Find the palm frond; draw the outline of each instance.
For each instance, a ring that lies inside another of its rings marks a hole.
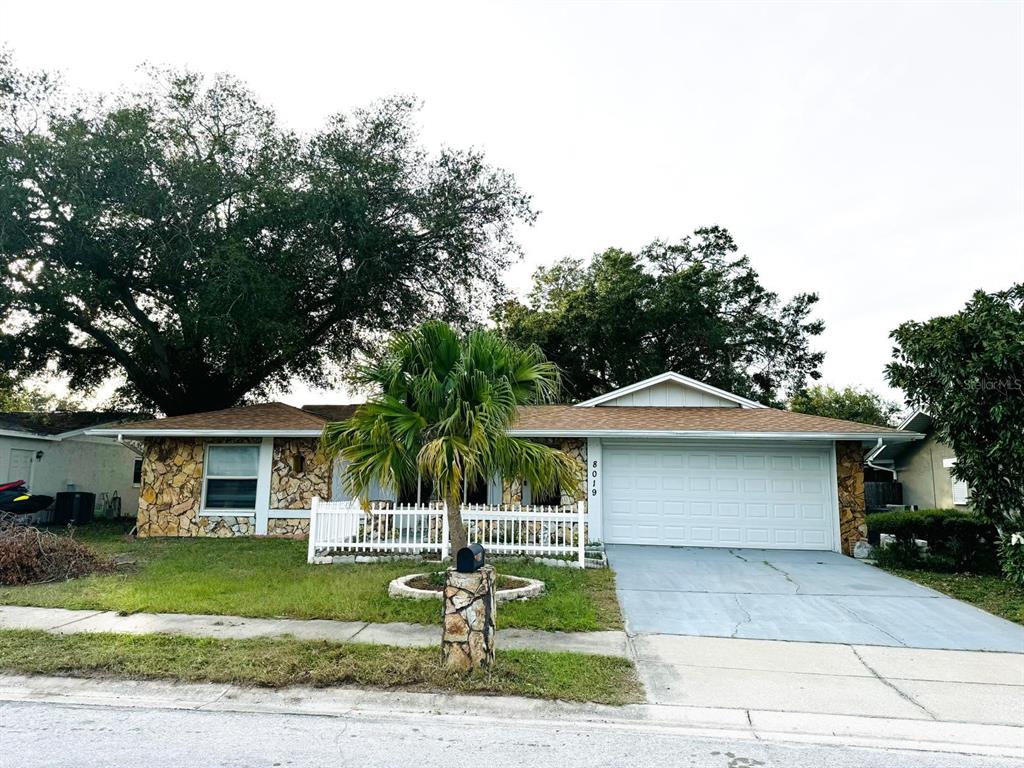
[[[325,451],[346,461],[343,481],[350,492],[361,494],[374,482],[393,488],[413,488],[419,473],[429,477],[446,498],[461,497],[462,486],[501,472],[506,476],[522,478],[540,490],[559,484],[569,488],[579,480],[581,470],[569,456],[542,445],[508,437],[507,433],[521,405],[552,402],[560,387],[559,370],[535,347],[519,348],[490,330],[475,330],[462,337],[444,322],[430,321],[411,331],[394,335],[381,358],[357,370],[356,381],[375,387],[379,394],[358,409],[351,419],[325,427],[322,441]]]

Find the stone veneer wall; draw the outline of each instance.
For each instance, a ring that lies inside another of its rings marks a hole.
[[[137,522],[139,536],[211,536],[220,537],[251,534],[255,532],[254,518],[233,516],[199,517],[201,499],[205,445],[209,441],[195,438],[158,438],[145,440],[139,507]],[[252,443],[255,441],[242,439],[217,439],[218,443]]]
[[[561,489],[561,504],[567,506],[575,504],[578,500],[587,501],[587,481],[586,476],[587,454],[587,445],[586,440],[573,438],[563,439],[538,439],[537,442],[556,448],[574,457],[579,462],[579,474],[578,483],[574,494],[573,489]],[[522,480],[505,478],[503,481],[502,504],[514,505],[522,503]]]
[[[837,476],[840,528],[841,547],[844,554],[852,555],[855,544],[859,541],[867,539],[867,528],[865,506],[863,462],[863,450],[859,442],[845,441],[836,441]]]
[[[270,509],[277,510],[295,509],[310,510],[314,495],[328,501],[331,497],[331,463],[319,450],[319,441],[315,438],[297,438],[283,439],[279,438],[274,440],[270,494]],[[292,455],[301,455],[305,463],[302,473],[293,473],[290,462]]]
[[[255,518],[229,515],[217,516],[200,516],[205,446],[208,442],[254,444],[259,442],[249,439],[156,438],[145,441],[137,525],[139,536],[204,536],[223,537],[255,534]],[[330,499],[331,463],[317,452],[317,439],[275,439],[271,480],[271,510],[309,509],[313,495]],[[292,517],[268,519],[268,535],[302,538],[308,535],[309,519]],[[289,459],[293,453],[300,453],[306,458],[303,473],[292,473]]]

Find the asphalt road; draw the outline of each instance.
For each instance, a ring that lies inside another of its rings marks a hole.
[[[926,768],[1020,768],[1015,760],[936,753],[773,743],[732,738],[698,738],[664,729],[633,727],[598,728],[562,722],[522,725],[511,719],[472,717],[458,733],[431,715],[393,719],[378,714],[349,716],[292,715],[8,702],[0,704],[0,768],[114,768],[121,766],[156,768],[256,768],[413,766],[419,768],[483,765],[498,768],[557,766],[563,768],[654,766],[698,768]]]

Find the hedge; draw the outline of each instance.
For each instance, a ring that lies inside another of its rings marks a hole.
[[[922,558],[922,564],[938,569],[960,571],[989,572],[998,570],[998,534],[994,525],[985,518],[969,511],[929,509],[914,511],[896,511],[870,514],[867,519],[869,541],[877,546],[882,533],[894,535],[898,541],[906,543],[916,539],[928,541],[928,554]],[[903,553],[914,552],[915,548],[902,548]]]

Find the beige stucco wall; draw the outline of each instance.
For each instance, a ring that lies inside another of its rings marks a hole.
[[[916,505],[923,509],[947,509],[953,507],[952,488],[952,480],[949,469],[943,467],[943,460],[955,458],[955,454],[949,446],[935,439],[932,434],[913,445],[899,459],[897,468],[903,488],[903,504]]]
[[[74,490],[96,494],[96,515],[102,516],[100,495],[104,493],[111,495],[116,492],[121,500],[121,515],[130,517],[137,512],[139,489],[132,485],[132,476],[136,452],[112,439],[84,436],[66,438],[61,441],[45,440],[32,437],[0,436],[0,482],[22,479],[29,483],[31,492],[39,495],[54,496],[59,492]],[[16,474],[11,468],[13,456],[31,457],[30,472]],[[28,454],[12,454],[12,451],[24,451]],[[37,459],[36,452],[42,452],[42,456]]]

